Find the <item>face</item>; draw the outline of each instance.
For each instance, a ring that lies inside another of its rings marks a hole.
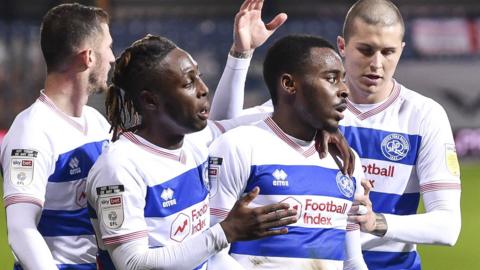
[[[351,98],[354,102],[361,103],[377,103],[382,101],[388,97],[393,87],[393,82],[392,78],[401,55],[404,45],[402,41],[403,35],[403,30],[400,23],[391,26],[371,25],[366,23],[360,19],[356,19],[353,23],[353,32],[347,44],[341,36],[337,40],[340,54],[344,57],[347,83],[351,92]]]
[[[92,70],[89,75],[89,85],[90,93],[101,92],[106,92],[107,86],[108,74],[115,59],[114,55],[112,51],[112,39],[110,34],[108,25],[105,23],[101,24],[102,33],[98,34],[95,43],[93,52],[93,56],[94,61],[93,65]]]
[[[163,120],[161,121],[170,127],[175,132],[179,134],[186,134],[202,130],[207,125],[207,121],[209,109],[208,88],[203,81],[197,64],[189,54],[181,49],[177,48],[169,53],[163,60],[159,69],[159,83],[163,107],[159,115]]]
[[[340,57],[334,50],[327,48],[312,48],[310,54],[310,62],[305,65],[305,70],[295,77],[295,84],[297,88],[296,110],[303,119],[316,129],[323,129],[329,131],[335,131],[338,127],[338,123],[344,117],[343,112],[346,108],[346,99],[348,96],[348,90],[344,81],[345,71]]]

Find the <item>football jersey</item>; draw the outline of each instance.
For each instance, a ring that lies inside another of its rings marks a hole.
[[[87,174],[104,147],[108,144],[109,134],[109,125],[103,116],[91,107],[84,106],[82,116],[76,119],[68,116],[59,110],[42,91],[40,97],[32,105],[17,116],[7,134],[1,148],[1,159],[4,175],[4,201],[5,207],[17,203],[33,203],[43,208],[40,220],[37,226],[38,230],[45,240],[59,269],[96,269],[95,262],[96,248],[93,228],[89,220],[87,208],[87,198],[85,192]]]
[[[349,102],[345,117],[341,124],[341,129],[350,145],[359,154],[366,178],[374,181],[374,187],[370,194],[374,212],[398,215],[409,215],[416,214],[421,193],[449,189],[460,189],[459,167],[456,155],[454,142],[450,125],[444,109],[437,103],[431,99],[414,92],[395,82],[394,88],[389,98],[380,104],[370,105],[357,105]],[[369,269],[420,269],[420,259],[414,244],[405,243],[388,240],[388,230],[387,235],[381,238],[368,234],[362,234],[364,257]]]
[[[358,162],[353,179],[343,175],[333,157],[329,154],[325,159],[320,159],[316,150],[314,141],[304,142],[286,135],[271,118],[267,118],[250,126],[241,126],[226,133],[213,142],[210,148],[209,170],[212,223],[218,223],[224,219],[237,200],[258,185],[260,193],[249,206],[254,207],[281,202],[287,203],[297,211],[298,222],[288,226],[288,234],[269,237],[257,240],[235,242],[231,244],[230,254],[247,269],[343,269],[343,261],[345,257],[345,239],[347,227],[347,215],[356,191],[363,192],[360,182],[363,173]],[[356,229],[355,225],[349,224],[349,229]]]
[[[221,126],[209,121],[209,127],[199,132],[185,136],[182,147],[174,150],[165,149],[152,144],[141,137],[130,132],[123,133],[117,141],[111,144],[93,167],[89,175],[87,187],[91,220],[97,233],[97,238],[100,251],[99,257],[101,269],[115,269],[110,257],[106,249],[106,245],[119,244],[141,238],[148,238],[149,249],[182,243],[186,239],[201,233],[210,227],[210,215],[208,191],[208,143],[220,133]],[[196,269],[206,269],[207,263],[200,261]]]

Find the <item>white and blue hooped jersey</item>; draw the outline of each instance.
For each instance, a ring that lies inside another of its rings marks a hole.
[[[399,215],[409,215],[416,214],[421,193],[449,189],[460,189],[459,168],[451,128],[446,114],[442,107],[434,101],[410,90],[395,82],[393,91],[389,98],[380,104],[372,105],[359,105],[348,103],[348,108],[345,119],[341,122],[341,129],[352,148],[359,154],[366,178],[374,181],[374,188],[370,193],[370,198],[375,212]],[[382,239],[369,234],[362,234],[364,257],[369,269],[420,269],[420,260],[415,245]]]
[[[45,240],[59,269],[96,269],[95,261],[96,247],[93,228],[89,220],[87,208],[87,198],[85,192],[86,180],[89,170],[109,140],[109,125],[103,116],[94,109],[87,106],[83,108],[82,117],[77,119],[69,117],[59,110],[42,91],[40,96],[35,103],[17,116],[6,136],[1,149],[1,159],[4,176],[4,199],[5,207],[17,203],[33,203],[43,208],[41,217],[37,226],[38,230]]]
[[[346,229],[357,229],[359,225],[347,224],[347,214],[351,206],[355,192],[364,192],[359,182],[363,175],[359,162],[353,179],[342,175],[332,155],[320,160],[313,141],[311,142],[300,141],[285,134],[269,116],[264,120],[249,126],[242,126],[232,130],[219,137],[210,147],[209,169],[212,223],[217,223],[223,220],[238,199],[256,186],[260,187],[260,195],[249,205],[253,207],[281,202],[285,202],[298,211],[298,222],[288,226],[288,234],[250,241],[233,242],[230,249],[230,254],[247,269],[313,269],[317,267],[323,269],[343,269]]]
[[[99,262],[101,269],[115,269],[105,246],[114,244],[118,244],[141,238],[148,238],[149,247],[153,248],[177,244],[210,228],[210,215],[208,191],[208,150],[204,141],[198,143],[203,135],[196,134],[194,140],[187,135],[180,149],[170,150],[161,148],[130,132],[126,132],[101,155],[89,174],[87,189],[91,219],[97,234],[98,245],[100,249]],[[206,269],[206,262],[200,262],[197,269]]]

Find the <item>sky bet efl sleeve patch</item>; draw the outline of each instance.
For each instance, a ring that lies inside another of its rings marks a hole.
[[[455,176],[459,176],[460,174],[460,169],[456,151],[455,146],[456,145],[451,144],[447,144],[445,145],[445,149],[446,161],[447,167],[451,174]]]
[[[97,207],[99,213],[99,217],[102,221],[105,226],[110,229],[117,229],[121,227],[123,223],[124,219],[123,199],[122,194],[124,191],[124,185],[113,185],[109,186],[106,186],[95,188],[98,196]]]
[[[10,180],[13,185],[19,187],[23,187],[28,186],[32,183],[34,174],[34,169],[35,159],[37,158],[38,152],[34,150],[24,149],[13,149],[11,153],[10,168]]]
[[[209,191],[210,197],[214,197],[218,189],[218,180],[220,172],[220,167],[222,166],[223,160],[222,158],[218,157],[209,157],[208,171],[209,185],[210,190]]]

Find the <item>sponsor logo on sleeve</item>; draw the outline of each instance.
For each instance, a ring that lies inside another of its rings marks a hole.
[[[209,157],[208,171],[209,191],[210,197],[216,196],[215,195],[218,189],[218,185],[220,170],[221,165],[222,167],[223,159],[219,157]]]
[[[98,201],[98,207],[102,221],[105,226],[110,229],[116,229],[120,228],[123,224],[124,218],[124,214],[123,199],[122,194],[124,190],[124,185],[112,185],[110,186],[99,187],[95,190],[99,196]]]
[[[447,167],[450,173],[455,176],[460,176],[460,169],[457,155],[455,147],[455,145],[451,144],[446,144],[445,147],[445,151],[446,161]]]
[[[10,170],[10,182],[15,186],[20,187],[24,187],[28,186],[32,183],[34,174],[34,168],[35,160],[38,154],[38,152],[34,150],[24,149],[13,149],[11,153]]]
[[[350,198],[354,195],[355,189],[355,187],[352,179],[348,176],[339,171],[336,176],[336,180],[337,186],[339,190],[342,194],[348,198]]]
[[[409,142],[402,134],[392,133],[385,137],[382,141],[381,146],[382,154],[388,159],[394,161],[398,161],[404,159],[407,155],[410,148]]]

